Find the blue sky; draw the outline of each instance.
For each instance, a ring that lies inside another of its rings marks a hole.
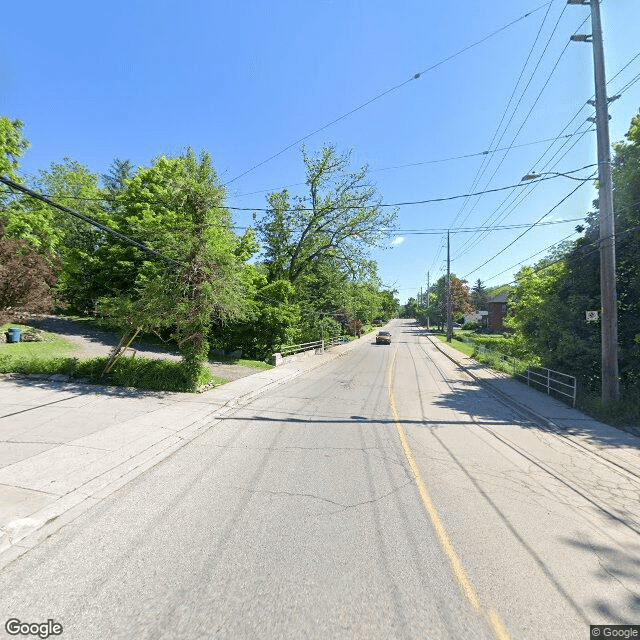
[[[63,0],[58,3],[17,2],[4,7],[0,44],[0,114],[23,120],[31,147],[23,159],[22,172],[31,175],[68,155],[102,174],[116,157],[146,166],[159,154],[178,154],[188,146],[210,152],[223,182],[228,183],[228,205],[241,208],[264,208],[266,191],[289,186],[291,193],[303,193],[304,174],[299,140],[391,88],[404,84],[304,141],[309,151],[331,143],[343,152],[351,149],[354,168],[366,163],[386,204],[444,198],[513,185],[532,170],[566,172],[596,163],[596,139],[586,119],[594,110],[585,103],[594,93],[591,44],[567,43],[571,33],[591,33],[588,7],[524,0],[429,2],[414,0],[392,3],[379,0],[247,1],[243,3],[196,0],[92,3]],[[562,177],[479,197],[398,207],[398,230],[374,254],[383,283],[398,290],[402,303],[445,272],[445,229],[451,229],[452,270],[459,276],[496,285],[511,281],[520,263],[532,264],[563,237],[575,238],[575,221],[534,227],[517,240],[526,228],[549,212],[543,223],[583,218],[597,193],[590,182],[568,197],[581,183]],[[640,73],[637,0],[604,0],[601,5],[609,96],[624,87]],[[611,141],[621,140],[640,105],[640,82],[634,83],[611,106]],[[236,226],[250,225],[251,211],[233,212]],[[414,76],[511,24],[503,30],[408,82]],[[292,144],[292,148],[237,179],[233,179]],[[461,230],[510,225],[481,234]],[[585,177],[595,168],[574,174]]]

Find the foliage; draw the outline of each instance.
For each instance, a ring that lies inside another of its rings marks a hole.
[[[324,146],[314,157],[303,150],[303,158],[306,169],[306,183],[310,193],[305,197],[291,197],[286,189],[268,196],[269,210],[257,225],[263,240],[265,262],[270,280],[287,279],[293,283],[312,269],[314,263],[327,257],[338,260],[343,272],[356,276],[366,264],[366,249],[378,245],[382,236],[381,231],[393,227],[397,213],[384,209],[375,188],[367,180],[367,166],[355,172],[348,172],[350,153],[339,155],[333,146]]]
[[[601,385],[601,339],[599,323],[586,323],[584,311],[600,309],[599,238],[599,216],[597,211],[588,214],[584,238],[562,246],[532,268],[527,266],[518,273],[516,291],[510,297],[510,309],[514,315],[506,320],[506,325],[517,332],[529,350],[540,358],[544,365],[577,376],[584,394],[598,396]],[[640,332],[640,114],[632,120],[626,141],[614,145],[614,205],[616,213],[616,239],[619,361],[621,388],[627,395],[640,384],[640,347],[635,338]]]
[[[487,290],[480,278],[479,278],[474,285],[471,290],[471,303],[473,307],[476,311],[485,310],[485,312],[488,308],[488,295]]]
[[[505,320],[505,325],[515,330],[523,345],[523,349],[539,357],[542,365],[572,375],[580,375],[587,386],[597,385],[599,380],[599,362],[600,336],[596,326],[585,323],[584,305],[597,304],[589,301],[590,296],[582,279],[587,273],[584,263],[576,273],[575,266],[566,260],[548,260],[538,265],[537,270],[526,266],[515,276],[518,283],[517,291],[510,299],[510,308],[512,315]]]
[[[616,215],[616,246],[618,310],[618,336],[620,348],[620,374],[623,385],[629,389],[640,387],[640,345],[636,339],[640,332],[640,113],[632,119],[625,141],[614,145],[615,154],[613,163],[614,203]]]
[[[446,323],[447,311],[447,276],[443,275],[436,281],[431,290],[429,304],[429,316],[431,320],[442,326]],[[473,310],[470,292],[466,281],[461,280],[452,273],[450,276],[450,285],[452,305],[452,314],[454,317],[462,315]]]
[[[17,174],[17,170],[19,166],[19,159],[30,145],[24,137],[22,133],[23,123],[18,119],[12,120],[5,116],[0,116],[0,174],[9,178],[15,182],[20,182],[20,178]],[[4,199],[0,199],[0,203],[4,203]]]
[[[209,332],[213,321],[221,322],[239,317],[243,310],[244,291],[241,279],[242,263],[235,252],[241,242],[233,232],[230,215],[223,203],[224,191],[220,185],[209,155],[203,152],[199,159],[191,149],[185,155],[174,158],[159,157],[151,168],[139,168],[131,178],[124,180],[124,187],[114,197],[124,228],[163,254],[163,259],[145,259],[137,274],[132,294],[103,299],[101,308],[119,321],[123,329],[129,332],[139,328],[145,332],[156,333],[169,329],[183,356],[183,367],[193,389],[197,387],[209,349]]]
[[[182,365],[172,360],[161,360],[141,357],[135,358],[120,358],[108,375],[102,376],[108,358],[100,357],[81,360],[68,357],[36,357],[32,355],[15,355],[0,353],[0,373],[38,374],[43,375],[61,374],[76,378],[80,378],[94,384],[130,387],[147,390],[160,391],[186,392],[194,390],[192,381]],[[224,384],[227,380],[213,376],[208,368],[204,368],[198,378],[196,388],[209,383]]]
[[[280,336],[280,341],[275,339],[259,345],[251,331],[246,331],[247,339],[242,342],[240,334],[235,337],[238,344],[244,342],[249,350],[263,355],[277,345],[315,340],[339,333],[356,321],[363,325],[377,318],[389,319],[398,313],[399,304],[393,295],[397,292],[384,290],[377,275],[376,264],[367,257],[368,250],[381,242],[384,230],[394,225],[396,213],[383,208],[375,188],[367,181],[367,167],[354,172],[349,171],[349,154],[339,155],[334,147],[324,147],[315,156],[303,151],[307,179],[308,195],[304,197],[292,197],[286,189],[268,196],[269,209],[257,225],[263,249],[263,263],[268,283],[290,282],[292,288],[283,307],[270,309],[263,301],[254,303],[253,317],[262,326],[267,325],[267,336]],[[297,320],[290,313],[292,304],[296,306]],[[255,294],[259,296],[265,292],[258,287]]]
[[[35,251],[26,242],[9,237],[4,231],[4,223],[0,219],[0,323],[4,323],[26,313],[40,314],[49,312],[53,305],[53,297],[52,288],[56,282],[56,278],[51,260]]]
[[[250,293],[244,317],[228,323],[217,322],[213,326],[213,345],[228,352],[237,350],[250,357],[266,360],[283,345],[294,343],[299,339],[298,326],[300,322],[300,310],[297,304],[291,304],[289,300],[293,293],[293,286],[286,280],[278,280],[268,284],[264,273],[253,267],[251,271],[253,277],[248,289]]]
[[[400,317],[405,318],[416,318],[420,315],[422,310],[418,302],[414,297],[410,297],[407,302],[402,308],[400,313]]]

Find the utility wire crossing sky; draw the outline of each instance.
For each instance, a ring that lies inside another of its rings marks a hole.
[[[587,178],[596,159],[593,108],[588,103],[594,92],[591,44],[569,41],[570,35],[590,33],[589,7],[556,0],[547,3],[477,2],[466,0],[434,6],[411,0],[399,8],[377,0],[320,0],[314,3],[231,3],[191,0],[179,9],[164,0],[146,5],[117,1],[96,4],[71,0],[60,5],[15,3],[5,7],[0,53],[2,57],[2,115],[23,120],[31,147],[22,161],[22,173],[32,175],[67,156],[102,174],[116,157],[147,166],[156,156],[180,154],[187,146],[210,151],[227,192],[236,227],[245,229],[267,207],[265,194],[288,186],[293,195],[305,195],[302,143],[312,152],[327,143],[352,154],[353,169],[366,163],[385,205],[398,207],[398,229],[381,231],[383,247],[373,252],[384,285],[397,289],[402,303],[444,273],[446,230],[451,230],[452,271],[471,280],[492,278],[491,286],[511,281],[527,256],[537,261],[562,240],[577,238],[576,224],[590,211],[597,194],[592,181],[577,184],[567,176]],[[621,141],[640,105],[640,52],[633,28],[638,9],[636,0],[604,0],[601,6],[609,96],[620,95],[611,105],[611,141]],[[541,174],[538,179],[522,182],[526,174]]]

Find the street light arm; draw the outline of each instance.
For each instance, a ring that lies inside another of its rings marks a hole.
[[[572,171],[563,173],[559,172],[543,172],[537,173],[533,172],[525,175],[521,178],[521,181],[535,180],[544,177],[542,176],[559,177],[564,177],[578,181],[586,182],[592,180],[594,176],[591,176],[586,178],[582,178],[571,175],[570,174],[590,168],[596,166],[595,164],[591,164]]]

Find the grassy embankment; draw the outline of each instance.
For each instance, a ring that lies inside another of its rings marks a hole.
[[[492,335],[476,334],[470,331],[457,331],[450,345],[455,349],[497,370],[514,375],[514,358],[516,366],[516,373],[525,371],[528,365],[537,366],[541,365],[539,358],[530,354],[513,353],[513,344],[509,339],[499,335]],[[576,407],[595,418],[607,424],[618,426],[640,427],[640,389],[621,389],[621,401],[604,405],[600,398],[581,392],[578,384],[578,393],[576,401]],[[482,344],[494,353],[482,353],[478,348]],[[512,359],[506,363],[501,357],[502,354],[509,355]],[[460,338],[467,337],[472,343],[466,342],[456,339],[456,335]],[[446,342],[446,335],[437,335],[441,341]]]

